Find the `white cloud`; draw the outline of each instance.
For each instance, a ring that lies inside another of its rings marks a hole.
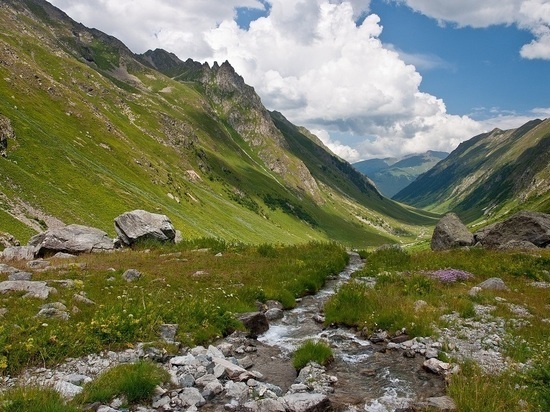
[[[134,52],[142,53],[149,49],[160,48],[175,52],[184,58],[191,57],[201,61],[211,56],[211,50],[203,38],[203,33],[215,27],[223,21],[234,19],[236,7],[246,7],[264,9],[264,5],[258,0],[211,0],[205,1],[185,0],[49,0],[52,4],[62,9],[74,19],[89,27],[97,28],[120,39]]]
[[[239,74],[254,87],[268,108],[279,110],[293,122],[317,131],[327,146],[340,156],[351,161],[378,156],[395,156],[428,150],[451,150],[459,143],[486,129],[487,124],[468,117],[448,114],[443,100],[421,91],[421,76],[412,62],[421,66],[444,64],[427,56],[411,56],[398,53],[379,39],[382,28],[378,15],[367,15],[370,0],[269,0],[271,7],[269,15],[252,21],[248,30],[240,29],[234,20],[236,7],[266,8],[260,0],[179,0],[51,0],[76,20],[118,37],[135,52],[160,47],[177,54],[180,58],[211,62],[229,60]],[[541,41],[525,46],[525,56],[539,56],[544,42],[544,26],[550,19],[547,14],[536,14],[545,3],[541,0],[502,0],[446,2],[436,2],[429,0],[399,0],[424,13],[444,21],[481,26],[489,24],[518,22],[512,17],[513,11],[531,16],[531,28],[539,27]],[[357,25],[358,17],[366,17],[361,24]]]
[[[336,154],[351,161],[378,155],[388,156],[432,149],[450,150],[461,141],[480,131],[480,125],[469,118],[448,115],[443,101],[420,91],[421,77],[414,66],[406,64],[398,53],[384,45],[378,38],[382,30],[378,16],[369,14],[359,27],[355,24],[356,13],[348,2],[309,1],[310,10],[318,8],[303,25],[297,35],[290,35],[288,22],[297,22],[292,13],[299,14],[299,8],[290,6],[295,3],[289,0],[273,0],[273,10],[285,10],[285,13],[273,13],[252,23],[248,31],[242,30],[233,21],[226,21],[206,35],[206,40],[213,51],[213,60],[229,60],[246,81],[254,86],[268,107],[282,111],[291,121],[311,128],[365,137],[365,142],[353,147],[338,140],[333,141],[325,135],[324,141]],[[306,32],[312,34],[307,40],[301,35]]]
[[[448,22],[455,23],[461,26],[468,26],[479,28],[502,24],[515,24],[520,28],[530,31],[535,38],[532,42],[523,46],[520,51],[522,57],[530,59],[550,59],[550,2],[546,0],[471,0],[449,1],[419,0],[393,0],[399,3],[407,4],[412,9],[425,15],[439,20],[441,24]]]

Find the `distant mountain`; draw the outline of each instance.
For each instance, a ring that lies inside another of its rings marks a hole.
[[[491,132],[482,134],[462,143],[444,160],[439,163],[432,169],[417,178],[417,180],[394,196],[396,200],[437,212],[454,211],[467,221],[484,220],[493,220],[500,216],[522,209],[528,209],[550,213],[550,118],[544,121],[536,119],[516,129],[506,130],[495,129]]]
[[[437,164],[441,160],[448,156],[448,152],[430,151],[420,154],[409,155],[402,158],[385,158],[381,159],[377,158],[362,161],[352,164],[356,169],[370,178],[375,184],[382,194],[390,198],[412,182],[421,174],[427,171]]]
[[[32,235],[47,228],[72,223],[94,226],[114,235],[113,218],[134,208],[167,214],[185,238],[216,237],[229,241],[298,243],[313,240],[333,240],[357,246],[414,239],[420,230],[415,226],[434,224],[434,214],[409,208],[382,196],[369,179],[329,151],[308,131],[291,124],[283,115],[267,111],[259,97],[228,62],[211,66],[190,60],[184,61],[164,50],[153,50],[137,56],[116,38],[78,23],[44,0],[3,0],[0,5],[0,216],[0,232],[7,232],[24,242]]]

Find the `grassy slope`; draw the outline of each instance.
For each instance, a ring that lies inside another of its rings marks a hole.
[[[550,196],[547,189],[549,176],[548,163],[550,148],[550,121],[536,121],[530,122],[520,128],[503,132],[498,130],[477,136],[462,144],[447,158],[394,197],[399,200],[440,213],[450,210],[457,212],[464,219],[471,222],[488,216],[492,220],[515,210],[529,208],[548,213]]]
[[[0,35],[0,44],[4,50],[0,67],[0,113],[9,118],[16,133],[16,139],[9,142],[8,157],[0,159],[0,190],[12,204],[24,202],[67,223],[78,223],[99,227],[114,236],[112,220],[123,212],[138,208],[167,214],[185,237],[213,236],[233,241],[298,243],[313,240],[330,239],[361,246],[397,241],[400,233],[413,238],[417,234],[413,226],[402,229],[402,225],[433,224],[432,218],[405,209],[371,192],[363,193],[342,174],[332,177],[325,176],[318,165],[313,172],[317,180],[326,184],[323,188],[324,205],[296,193],[270,171],[241,137],[218,117],[198,84],[177,82],[136,62],[121,43],[97,31],[90,31],[66,19],[56,20],[33,2],[38,17],[23,13],[13,16],[1,8],[0,19],[4,29]],[[33,232],[6,213],[14,209],[5,202],[1,202],[0,231],[8,231],[24,242]],[[388,229],[367,222],[381,219],[385,213],[392,215]],[[308,167],[325,159],[315,159],[317,146],[308,155]],[[31,209],[25,212],[29,219],[40,220]],[[266,203],[266,195],[280,203],[274,206]],[[329,172],[347,165],[341,162]],[[80,41],[74,34],[80,32]]]

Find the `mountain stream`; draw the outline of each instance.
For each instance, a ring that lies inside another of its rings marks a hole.
[[[356,331],[343,327],[333,327],[325,328],[313,319],[321,314],[325,303],[343,283],[350,281],[352,273],[362,268],[364,264],[357,254],[352,253],[347,267],[336,277],[328,281],[322,290],[315,295],[304,297],[293,310],[287,311],[281,320],[271,322],[269,330],[257,338],[263,344],[279,349],[283,357],[289,357],[302,342],[309,339],[327,341],[333,350],[335,360],[327,367],[327,373],[336,376],[338,380],[333,386],[334,392],[329,395],[335,411],[365,411],[380,412],[402,410],[407,410],[415,401],[434,396],[442,396],[445,392],[445,385],[443,379],[422,369],[423,357],[406,358],[401,351],[393,350],[384,351],[385,344],[376,344],[357,336]]]

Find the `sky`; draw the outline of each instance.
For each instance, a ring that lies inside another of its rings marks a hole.
[[[432,150],[452,151],[460,142],[497,127],[503,129],[516,128],[533,118],[550,118],[550,0],[194,0],[49,0],[71,17],[89,27],[97,28],[122,40],[133,52],[142,53],[150,49],[161,48],[174,53],[182,60],[189,58],[208,63],[228,61],[249,85],[253,86],[268,110],[277,110],[294,123],[309,128],[335,153],[351,162],[378,157],[395,157]]]

